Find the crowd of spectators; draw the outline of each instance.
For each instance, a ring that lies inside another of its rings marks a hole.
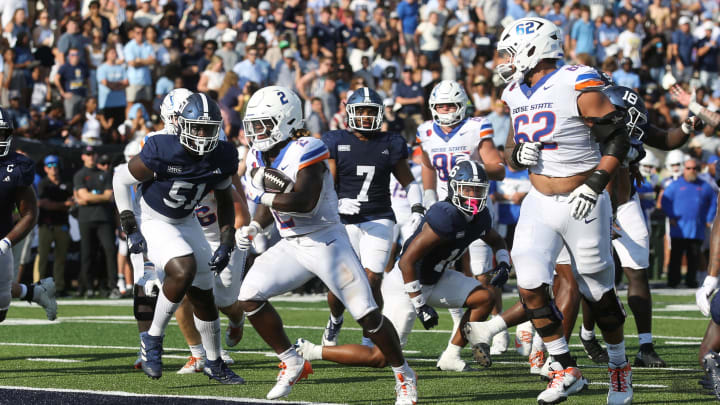
[[[119,152],[124,145],[162,127],[159,112],[160,101],[171,89],[181,87],[204,92],[220,103],[226,135],[238,146],[246,145],[241,126],[244,109],[251,94],[260,87],[275,84],[293,88],[304,101],[306,124],[312,135],[346,126],[343,102],[350,90],[366,85],[377,90],[385,102],[386,129],[401,132],[412,145],[417,125],[430,117],[427,106],[429,91],[442,79],[456,80],[464,86],[472,102],[471,114],[487,116],[493,124],[496,146],[503,147],[511,119],[499,96],[504,84],[494,72],[495,45],[504,25],[524,16],[541,16],[562,27],[565,37],[565,63],[593,65],[612,76],[617,83],[638,90],[650,112],[649,121],[659,128],[677,127],[688,114],[687,107],[673,102],[666,89],[675,80],[687,88],[697,88],[697,101],[714,111],[720,108],[719,52],[720,6],[716,0],[554,0],[40,0],[5,0],[0,3],[0,104],[8,109],[20,138],[54,148],[116,146]],[[715,129],[706,127],[694,137],[702,152],[696,163],[704,170],[720,145]],[[66,204],[72,214],[77,203],[77,195],[67,203],[56,189],[68,179],[54,177],[51,159],[37,172],[47,179],[42,190],[54,190],[52,207]],[[43,258],[52,228],[64,225],[46,214],[41,234]],[[517,187],[508,187],[497,196],[506,203],[519,199]],[[92,287],[81,281],[80,292]],[[73,166],[60,158],[56,165]],[[54,236],[56,250],[63,242]]]

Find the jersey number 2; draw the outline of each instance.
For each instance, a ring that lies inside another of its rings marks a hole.
[[[186,189],[190,192],[186,194],[191,194],[196,185],[195,184],[183,181],[175,181],[172,186],[169,192],[168,198],[164,198],[163,200],[166,205],[172,208],[180,208],[182,205],[184,209],[193,209],[198,203],[202,196],[205,187],[205,183],[198,184],[194,197],[186,205],[187,197],[181,194],[182,189]]]
[[[522,114],[515,117],[514,124],[515,135],[514,138],[516,144],[523,142],[542,142],[544,143],[543,149],[548,150],[554,150],[558,148],[557,142],[544,142],[542,138],[551,134],[555,128],[556,120],[555,114],[551,111],[542,111],[534,113],[531,121],[527,114]],[[539,122],[544,121],[545,126],[533,132],[532,136],[526,133],[521,131],[521,127],[531,123],[534,124],[541,123]]]

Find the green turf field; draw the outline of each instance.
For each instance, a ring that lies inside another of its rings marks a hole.
[[[103,305],[111,302],[100,300],[61,300],[59,304],[58,321],[46,321],[42,309],[14,301],[6,321],[0,326],[0,386],[19,386],[177,395],[206,395],[226,397],[263,398],[275,382],[278,361],[250,326],[246,326],[244,340],[230,352],[237,363],[231,368],[248,381],[244,386],[225,386],[210,382],[202,374],[176,375],[189,353],[174,321],[168,329],[165,341],[164,374],[160,380],[151,380],[131,366],[136,357],[138,337],[132,314],[131,300],[122,300],[119,305]],[[451,321],[447,311],[439,309],[440,323],[436,330],[424,331],[418,321],[406,349],[409,363],[418,372],[420,402],[427,404],[476,404],[480,403],[531,404],[545,385],[536,377],[530,376],[526,358],[522,358],[512,350],[495,358],[491,369],[467,373],[438,372],[434,363],[447,343]],[[697,360],[697,350],[708,321],[694,307],[694,295],[654,295],[654,330],[656,349],[669,365],[668,369],[633,369],[635,388],[635,404],[706,403],[713,400],[696,384],[701,375]],[[362,404],[387,404],[394,402],[394,380],[389,369],[350,368],[323,361],[314,361],[313,366],[315,373],[294,387],[288,400]],[[274,304],[283,318],[292,342],[300,336],[318,344],[328,315],[325,302],[297,302],[278,300]],[[592,365],[583,352],[576,332],[570,343],[572,352],[591,384],[587,391],[569,398],[568,404],[604,404],[607,391],[606,367]],[[339,343],[360,343],[360,329],[347,317]],[[626,323],[628,356],[634,356],[638,347],[634,319],[630,316]],[[506,295],[505,306],[514,303],[513,296]],[[467,361],[472,362],[470,352],[467,348],[463,354]]]

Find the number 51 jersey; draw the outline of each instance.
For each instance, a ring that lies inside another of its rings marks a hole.
[[[604,84],[600,75],[594,68],[582,65],[565,65],[546,75],[532,87],[517,81],[510,83],[503,92],[502,99],[510,109],[515,143],[528,142],[542,142],[543,146],[537,165],[530,167],[530,172],[551,177],[569,177],[595,168],[600,161],[601,155],[598,145],[580,116],[577,104],[578,98],[583,91],[594,89],[601,90]]]

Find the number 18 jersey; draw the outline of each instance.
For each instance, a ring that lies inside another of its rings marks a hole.
[[[515,143],[528,142],[542,142],[543,146],[537,165],[530,167],[530,172],[551,177],[567,177],[591,170],[597,166],[601,157],[599,147],[590,132],[590,128],[584,124],[577,106],[577,101],[582,91],[595,88],[600,89],[605,85],[600,75],[594,68],[581,65],[565,65],[546,75],[532,87],[517,81],[510,83],[503,92],[502,99],[510,109]]]

